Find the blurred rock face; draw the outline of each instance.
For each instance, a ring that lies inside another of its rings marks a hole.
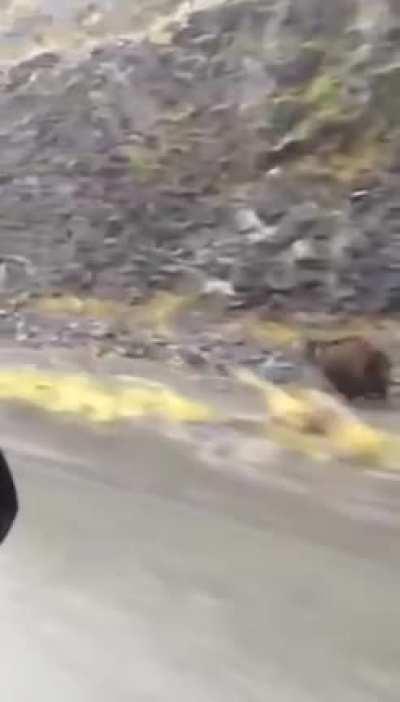
[[[395,0],[371,4],[363,0],[247,0],[215,3],[162,1],[151,3],[67,3],[44,1],[2,2],[0,72],[0,229],[5,268],[1,286],[8,290],[60,288],[120,294],[138,289],[145,293],[167,284],[169,273],[190,270],[230,283],[239,304],[274,306],[277,297],[284,308],[361,312],[399,309],[398,269],[400,265],[399,138],[400,90],[400,6]],[[9,256],[26,258],[28,266],[9,265]]]

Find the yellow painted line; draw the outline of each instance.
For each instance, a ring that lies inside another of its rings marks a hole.
[[[157,417],[171,422],[184,423],[211,422],[233,427],[233,419],[220,413],[210,405],[192,399],[176,392],[166,385],[137,377],[122,378],[110,377],[101,379],[82,373],[65,373],[53,371],[45,371],[27,366],[0,370],[0,402],[16,402],[52,413],[64,414],[98,423],[114,422],[138,418]],[[257,378],[249,372],[241,370],[236,373],[237,380],[252,386],[263,394],[266,402],[265,437],[284,447],[289,448],[315,459],[334,457],[367,465],[372,463],[392,470],[398,470],[400,454],[400,441],[394,436],[368,425],[355,416],[345,407],[331,407],[332,397],[328,406],[322,394],[303,391],[298,388],[288,392]]]
[[[15,401],[53,413],[64,413],[87,418],[95,422],[110,422],[125,419],[156,415],[172,421],[183,422],[203,422],[217,419],[217,412],[208,406],[185,397],[164,386],[137,380],[133,382],[122,382],[115,379],[102,380],[83,374],[72,374],[49,372],[28,368],[0,370],[0,401]]]
[[[270,382],[260,379],[251,372],[243,369],[238,369],[235,373],[237,380],[260,391],[265,400],[269,425],[265,428],[272,438],[279,440],[312,457],[326,454],[340,459],[354,461],[367,464],[372,463],[393,469],[398,469],[398,460],[400,456],[400,442],[394,435],[376,428],[363,421],[346,406],[325,393],[298,387],[283,390]]]

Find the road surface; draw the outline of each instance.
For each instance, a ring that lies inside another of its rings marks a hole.
[[[379,516],[372,510],[375,477],[353,477],[339,487],[339,476],[322,477],[314,490],[303,490],[211,471],[197,458],[191,447],[161,437],[149,428],[93,431],[75,425],[56,423],[30,413],[3,411],[0,417],[4,445],[18,484],[21,507],[17,522],[0,551],[0,614],[3,643],[1,655],[2,702],[91,702],[189,702],[386,702],[400,700],[400,661],[399,612],[400,570],[398,512],[388,499],[398,492],[398,483],[387,481],[387,497]],[[364,495],[352,503],[366,508],[346,512],[338,494]],[[329,507],[328,492],[336,496],[336,508]]]

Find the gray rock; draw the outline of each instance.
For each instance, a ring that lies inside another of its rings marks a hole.
[[[293,257],[296,264],[304,268],[327,267],[329,262],[329,246],[326,241],[322,241],[314,239],[298,239],[292,246]]]
[[[224,280],[213,279],[209,279],[206,283],[204,289],[204,295],[210,295],[215,294],[227,298],[234,296],[234,290],[232,285],[230,281]]]
[[[320,47],[309,44],[305,44],[299,47],[299,49],[294,56],[285,61],[279,61],[273,67],[273,74],[278,84],[284,88],[294,87],[312,79],[316,74],[321,65],[324,58],[324,52]]]
[[[271,355],[259,365],[257,369],[259,374],[268,381],[279,384],[284,384],[293,382],[299,379],[300,375],[300,371],[298,367],[286,359],[282,353],[276,353]]]
[[[307,237],[321,238],[325,236],[328,237],[331,229],[329,217],[322,212],[316,203],[312,202],[307,202],[300,205],[296,205],[290,209],[289,214],[281,220],[267,241],[269,245],[270,250],[279,251],[288,248],[298,240]]]
[[[252,232],[248,234],[247,238],[249,242],[254,244],[263,242],[266,244],[270,243],[273,246],[276,241],[277,237],[277,226],[265,226],[257,230]]]
[[[115,331],[109,323],[98,322],[93,324],[92,323],[89,333],[92,338],[100,340],[113,339],[117,333]]]
[[[199,350],[194,348],[190,348],[184,347],[181,352],[181,355],[185,363],[193,367],[200,368],[204,368],[207,364],[207,358],[205,354]]]
[[[290,216],[292,220],[296,225],[300,232],[304,234],[323,235],[324,233],[327,237],[330,231],[328,227],[330,222],[330,218],[328,214],[321,209],[315,201],[309,201],[292,207],[290,211]],[[327,227],[327,231],[322,230],[325,225]]]
[[[36,277],[36,269],[31,265],[30,261],[20,256],[7,256],[0,260],[0,293],[16,293],[25,290],[33,285]]]
[[[373,100],[373,104],[377,106],[386,119],[389,126],[393,126],[397,124],[400,116],[400,63],[396,63],[379,69],[374,73],[372,82]]]
[[[314,290],[314,294],[312,294],[312,302],[318,301],[323,309],[323,302],[322,291],[329,291],[329,282],[331,278],[331,271],[327,268],[303,266],[296,270],[296,283],[300,288]],[[315,288],[320,290],[321,295],[318,298]]]
[[[354,265],[354,261],[360,258],[370,247],[370,243],[368,237],[354,227],[344,227],[338,231],[331,241],[331,258],[335,269],[346,269],[350,266]]]
[[[296,288],[297,278],[293,258],[290,252],[277,257],[268,263],[267,270],[264,277],[264,284],[270,291],[277,292],[286,292]]]
[[[244,292],[253,291],[263,286],[265,282],[265,273],[266,265],[263,260],[255,256],[247,260],[236,260],[232,268],[231,277],[231,283],[235,292]]]
[[[171,286],[174,292],[179,295],[200,295],[205,289],[207,285],[207,277],[200,269],[177,266],[177,270],[173,273],[171,281]]]
[[[244,208],[237,210],[234,217],[236,225],[237,231],[242,234],[252,232],[256,232],[262,229],[264,225],[254,210],[249,208]]]
[[[283,136],[292,130],[298,122],[305,117],[307,110],[306,105],[300,100],[293,97],[284,97],[274,101],[269,118],[271,128],[276,136]]]
[[[135,287],[142,295],[161,287],[201,292],[212,278],[230,282],[244,304],[252,305],[281,292],[284,306],[345,305],[350,294],[359,304],[375,295],[392,307],[397,296],[394,266],[400,259],[399,159],[397,154],[399,105],[398,8],[395,1],[382,3],[314,0],[242,0],[232,3],[225,2],[191,13],[183,27],[176,23],[169,46],[112,37],[112,27],[91,52],[39,51],[35,56],[11,62],[0,74],[0,173],[1,291],[52,287],[90,293],[102,291],[121,298]],[[7,257],[23,255],[33,264],[34,275]],[[339,172],[332,156],[343,157],[344,172]],[[393,160],[389,168],[380,159],[380,149]],[[233,304],[238,298],[230,292],[224,295]],[[362,174],[349,178],[359,164]],[[23,17],[18,26],[32,26]]]

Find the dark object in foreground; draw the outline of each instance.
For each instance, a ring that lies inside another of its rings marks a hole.
[[[8,534],[15,520],[19,508],[16,488],[14,482],[9,465],[2,451],[0,449],[0,544],[4,541]]]
[[[362,337],[354,336],[350,336],[328,341],[308,341],[306,345],[306,358],[315,364],[336,390],[348,400],[353,400],[357,398],[363,398],[374,397],[386,400],[390,381],[391,363],[385,352],[378,348],[370,341]]]

